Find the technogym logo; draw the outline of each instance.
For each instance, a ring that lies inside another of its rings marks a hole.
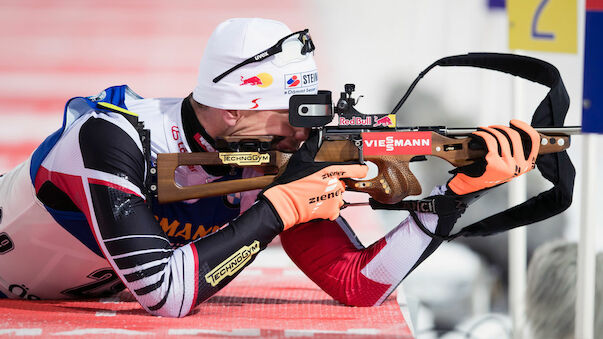
[[[230,152],[228,153],[219,153],[219,158],[222,160],[223,164],[251,165],[259,165],[270,162],[270,154],[261,154],[257,152]]]
[[[244,267],[244,266],[252,257],[252,256],[260,251],[260,242],[256,240],[248,246],[244,246],[221,263],[205,275],[205,280],[214,287],[225,278],[233,275]]]

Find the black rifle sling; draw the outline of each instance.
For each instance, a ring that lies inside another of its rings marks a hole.
[[[400,108],[418,81],[430,70],[436,66],[465,66],[483,68],[508,73],[541,84],[550,88],[546,96],[541,102],[532,116],[531,125],[535,127],[562,127],[569,107],[569,97],[557,68],[545,61],[525,56],[509,54],[485,53],[471,53],[464,55],[452,56],[443,58],[435,62],[423,71],[415,80],[395,109],[394,113]],[[571,205],[575,178],[575,170],[566,151],[537,156],[536,166],[542,175],[555,186],[520,204],[465,227],[458,233],[450,237],[463,236],[490,235],[543,220],[563,212]]]

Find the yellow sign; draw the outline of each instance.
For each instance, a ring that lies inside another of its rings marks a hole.
[[[270,159],[270,154],[261,154],[257,152],[230,152],[228,153],[219,153],[220,158],[224,164],[235,164],[241,166],[249,166],[260,165],[265,163],[269,163]]]
[[[248,246],[244,246],[221,263],[205,275],[206,282],[211,284],[214,287],[225,278],[234,274],[244,267],[245,264],[251,259],[252,255],[258,253],[260,250],[260,245],[259,241],[255,240]]]
[[[571,53],[577,53],[577,0],[507,0],[507,7],[509,22],[509,48],[526,50]]]

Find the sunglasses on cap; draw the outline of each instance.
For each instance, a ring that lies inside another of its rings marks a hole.
[[[298,46],[297,42],[301,43],[301,51],[296,48],[293,51],[298,59],[315,50],[315,47],[309,34],[309,30],[305,28],[305,30],[292,33],[280,39],[275,45],[251,57],[236,65],[213,79],[214,84],[218,82],[232,72],[248,64],[252,63],[259,62],[271,56],[284,52],[289,55],[292,52],[291,48],[283,48],[284,43],[288,41],[292,37],[297,35],[297,39],[292,40]],[[280,58],[282,63],[284,64],[295,59],[295,56],[290,55]]]

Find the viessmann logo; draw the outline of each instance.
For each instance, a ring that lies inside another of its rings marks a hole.
[[[270,159],[270,154],[261,154],[257,152],[229,152],[227,153],[219,153],[219,157],[224,164],[250,165],[260,165],[265,163],[269,163]]]
[[[431,132],[371,132],[367,133],[362,133],[363,145],[363,155],[422,155],[431,154]]]
[[[214,287],[225,278],[233,275],[244,267],[245,264],[251,259],[252,255],[258,253],[260,249],[260,242],[256,240],[248,246],[244,246],[221,263],[205,275],[205,280]]]

